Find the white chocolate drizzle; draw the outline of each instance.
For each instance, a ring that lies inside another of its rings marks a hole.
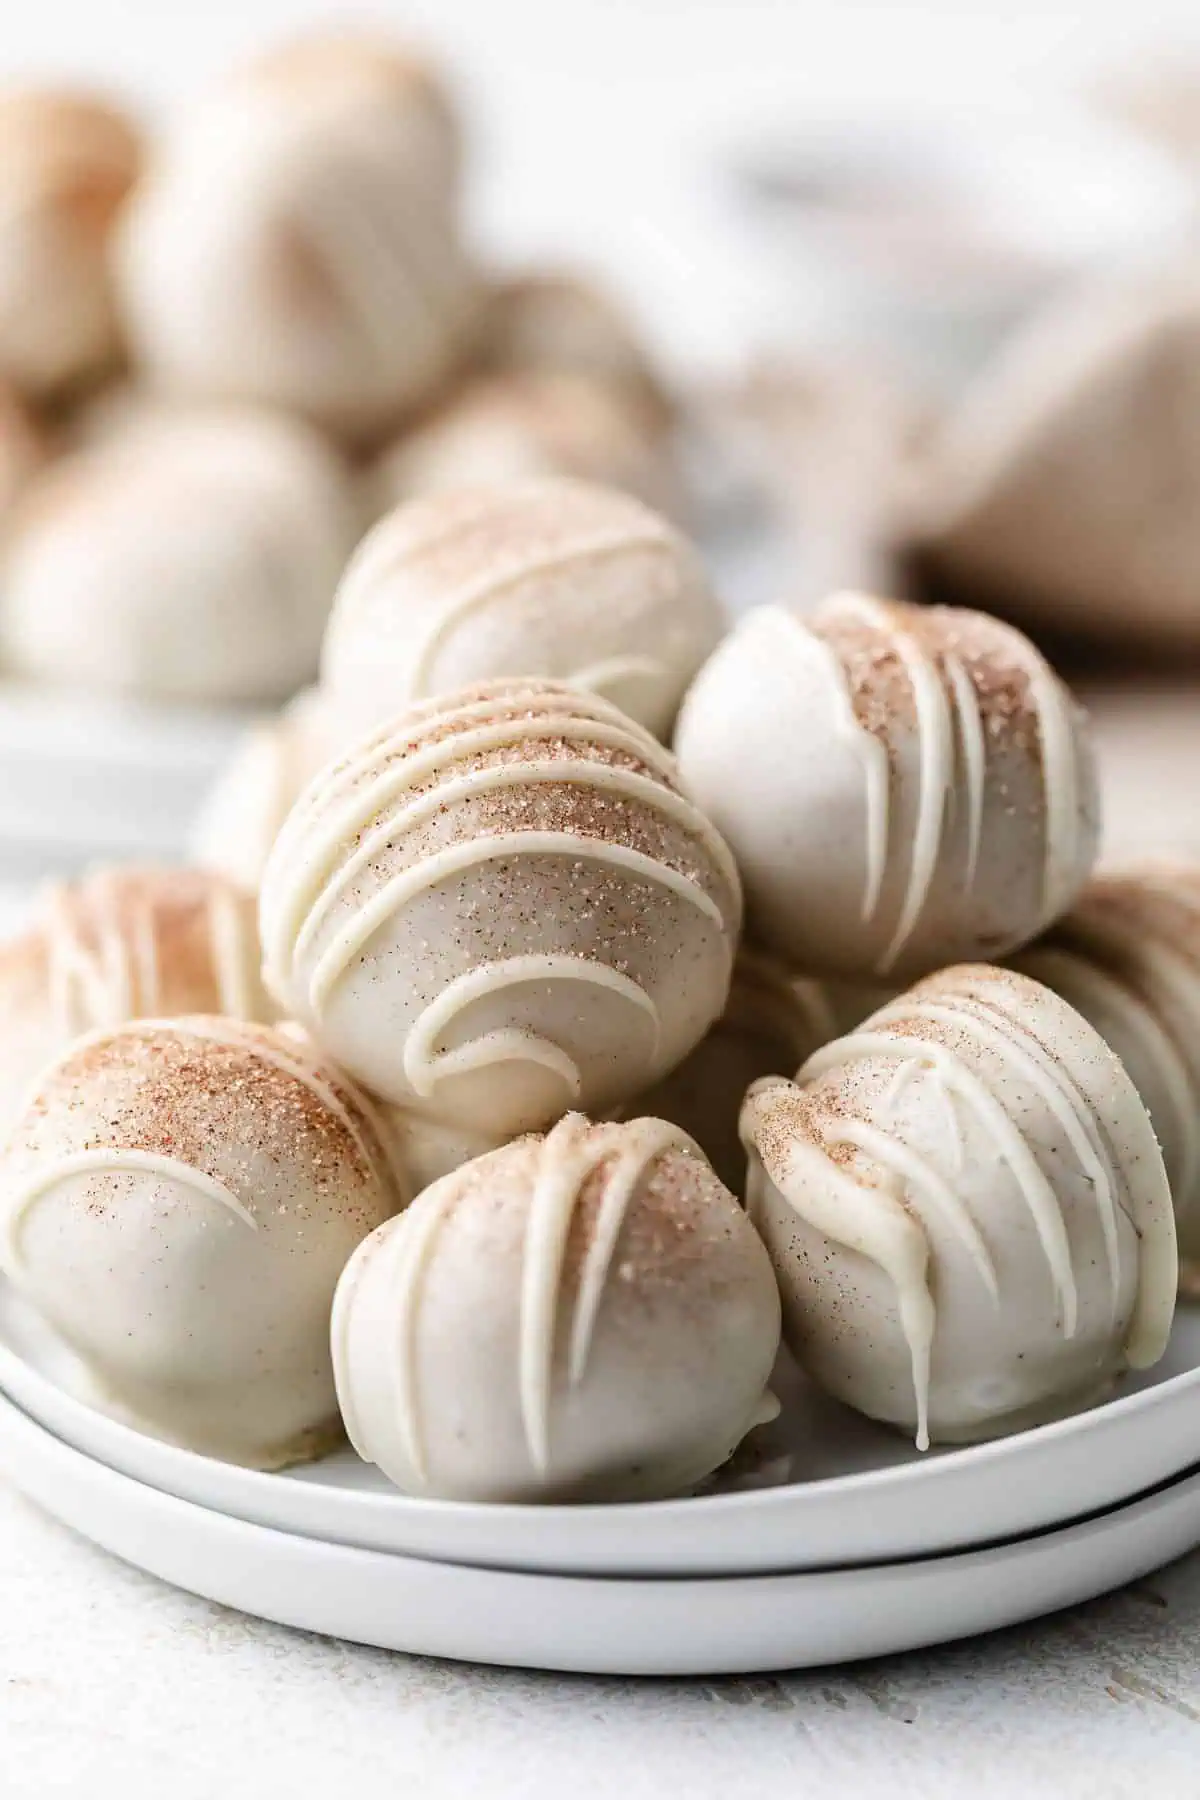
[[[662,1120],[641,1119],[610,1128],[592,1127],[583,1115],[573,1114],[561,1121],[542,1141],[526,1230],[522,1272],[520,1327],[520,1399],[526,1442],[533,1465],[543,1475],[549,1467],[551,1402],[565,1251],[574,1214],[586,1181],[601,1165],[610,1162],[604,1196],[585,1263],[580,1273],[571,1328],[567,1378],[572,1387],[584,1379],[592,1337],[615,1246],[632,1197],[651,1164],[672,1147],[700,1155],[690,1137]]]
[[[513,987],[566,979],[608,990],[627,1003],[635,1014],[640,1012],[649,1023],[649,1041],[643,1059],[650,1067],[657,1056],[660,1036],[660,1015],[652,999],[628,977],[604,965],[579,957],[541,953],[485,964],[457,978],[423,1011],[404,1044],[404,1069],[416,1095],[429,1099],[440,1081],[499,1062],[518,1060],[536,1062],[562,1077],[569,1105],[580,1096],[582,1081],[577,1065],[560,1047],[524,1028],[492,1031],[452,1051],[437,1051],[436,1039],[448,1029],[459,1012],[477,1000]],[[637,1047],[630,1043],[625,1052],[632,1055]]]
[[[1118,978],[1084,952],[1060,948],[1057,943],[1040,944],[1014,959],[1014,966],[1058,992],[1093,1018],[1098,1015],[1118,1019],[1123,1036],[1137,1045],[1153,1069],[1170,1114],[1162,1132],[1176,1210],[1183,1216],[1194,1203],[1200,1164],[1200,1093],[1187,1061],[1149,1000],[1135,987]],[[1138,954],[1144,958],[1150,950],[1147,939],[1138,939]]]
[[[1033,1222],[1047,1264],[1065,1337],[1073,1337],[1077,1326],[1078,1296],[1066,1229],[1058,1199],[1019,1129],[982,1081],[949,1046],[931,1040],[887,1035],[887,1010],[868,1021],[871,1029],[856,1032],[817,1052],[799,1073],[802,1083],[857,1061],[873,1058],[915,1059],[937,1070],[945,1082],[989,1134],[995,1154],[1009,1166]]]
[[[837,607],[844,616],[855,617],[889,636],[906,672],[914,704],[919,761],[917,814],[910,856],[909,875],[899,917],[893,935],[875,966],[877,973],[888,974],[916,931],[931,896],[955,773],[953,727],[942,673],[917,636],[896,626],[880,603],[857,596],[846,596]],[[980,810],[981,800],[972,800],[973,811]]]
[[[1115,1318],[1119,1300],[1120,1275],[1116,1189],[1117,1179],[1109,1150],[1097,1128],[1093,1110],[1061,1063],[1049,1057],[1031,1034],[1017,1034],[1010,1020],[997,1013],[989,1020],[987,1004],[977,998],[970,1001],[959,999],[954,1007],[910,1000],[902,1009],[903,1017],[924,1019],[975,1038],[1020,1070],[1059,1124],[1078,1159],[1096,1204],[1108,1265],[1112,1311]],[[889,1014],[885,1008],[879,1019],[885,1024]]]
[[[842,663],[832,646],[814,634],[799,616],[784,607],[765,608],[759,617],[772,628],[780,628],[792,655],[798,649],[821,664],[835,708],[838,734],[858,758],[863,772],[867,821],[864,886],[860,906],[861,920],[869,923],[876,917],[881,898],[889,848],[890,776],[887,747],[860,724]]]
[[[971,893],[976,881],[981,843],[986,775],[986,743],[976,690],[960,657],[952,653],[945,653],[942,660],[944,671],[951,688],[958,724],[958,736],[966,779],[967,799],[967,852],[965,878],[966,891]]]
[[[491,699],[461,702],[382,731],[325,776],[284,826],[264,880],[261,913],[264,952],[271,980],[281,994],[294,991],[300,966],[308,960],[303,986],[310,1014],[319,1018],[339,982],[379,929],[414,899],[476,867],[510,858],[580,858],[672,895],[711,922],[731,961],[740,912],[740,883],[732,855],[713,827],[673,785],[674,762],[667,752],[601,700],[583,701],[566,690],[536,684],[531,690],[503,689]],[[437,1039],[446,1037],[461,1009],[507,987],[541,981],[584,981],[620,997],[647,1020],[647,1079],[652,1077],[661,1023],[654,1003],[635,982],[597,959],[544,954],[488,962],[454,981],[425,1009],[405,1045],[405,1070],[414,1092],[427,1097],[447,1075],[513,1059],[539,1062],[562,1080],[564,1105],[580,1093],[580,1072],[562,1048],[526,1031],[491,1032],[469,1048],[439,1053]],[[712,871],[720,902],[698,881],[661,857],[609,839],[568,831],[508,829],[441,845],[387,879],[373,869],[377,858],[455,806],[500,793],[527,791],[545,783],[577,786],[643,810],[665,832],[678,832]],[[470,768],[470,761],[528,741],[529,759]],[[536,755],[539,738],[579,744],[583,755],[558,758]],[[642,763],[652,774],[600,759],[604,748]],[[497,710],[520,705],[516,716],[496,717]],[[396,750],[416,739],[407,756]]]
[[[816,1146],[797,1136],[782,1160],[764,1166],[765,1174],[795,1211],[826,1238],[871,1259],[893,1283],[902,1333],[909,1352],[910,1370],[917,1415],[916,1444],[921,1451],[929,1448],[928,1409],[936,1312],[929,1284],[929,1242],[921,1225],[901,1201],[898,1181],[868,1189],[836,1165]],[[766,1077],[751,1086],[743,1106],[739,1130],[753,1166],[759,1138],[759,1120],[769,1118],[780,1092],[793,1093],[797,1085],[778,1077]]]
[[[428,1188],[408,1210],[382,1227],[384,1242],[368,1240],[371,1255],[385,1258],[386,1288],[393,1296],[397,1326],[391,1370],[394,1415],[407,1458],[417,1480],[427,1486],[429,1477],[426,1443],[416,1376],[416,1337],[423,1286],[439,1231],[457,1202],[457,1191],[447,1180]],[[362,1269],[364,1251],[360,1249],[349,1280],[343,1279],[337,1290],[331,1322],[335,1367],[344,1368],[348,1363],[349,1318]],[[339,1399],[349,1439],[362,1459],[370,1461],[364,1433],[349,1403],[348,1383],[339,1383]]]
[[[1066,691],[1044,660],[1018,633],[1011,636],[1023,653],[1025,670],[1029,681],[1032,710],[1037,722],[1042,755],[1045,838],[1042,903],[1044,924],[1059,916],[1072,899],[1081,863],[1082,807],[1081,778],[1071,700]]]
[[[507,563],[488,567],[473,580],[443,595],[439,613],[415,648],[410,691],[415,699],[431,693],[434,660],[451,632],[478,611],[493,606],[508,593],[528,582],[551,576],[563,577],[575,566],[627,553],[668,548],[671,542],[665,527],[651,521],[645,529],[600,532],[537,557],[514,557]]]
[[[764,608],[763,619],[786,635],[793,655],[797,647],[820,661],[839,739],[851,746],[863,770],[866,829],[861,919],[870,924],[878,915],[893,846],[892,779],[887,744],[859,720],[846,664],[836,645],[821,635],[821,618],[856,620],[881,635],[902,663],[912,701],[918,767],[915,816],[905,885],[890,938],[874,963],[875,973],[885,976],[901,958],[925,916],[943,868],[946,837],[961,796],[964,800],[964,890],[971,893],[977,881],[988,785],[988,751],[979,696],[969,666],[948,640],[946,649],[929,647],[927,619],[915,614],[912,630],[904,627],[904,610],[857,594],[845,594],[828,603],[812,625],[787,608]],[[1043,924],[1051,921],[1070,901],[1081,870],[1084,831],[1082,781],[1072,706],[1068,694],[1036,650],[1019,634],[997,625],[1010,645],[1013,664],[1025,673],[1040,750],[1045,821],[1041,903]]]
[[[79,888],[56,886],[47,895],[45,935],[50,1004],[58,1035],[64,1040],[137,1017],[153,1017],[168,1009],[158,948],[158,909],[173,902],[169,890],[161,902],[150,882],[138,893],[118,870],[95,873]],[[206,931],[213,990],[212,1010],[236,1017],[255,1017],[263,1010],[257,982],[258,951],[251,912],[232,889],[214,878],[205,893]]]
[[[255,1217],[224,1183],[180,1160],[163,1154],[115,1147],[68,1154],[40,1163],[30,1178],[6,1194],[4,1214],[5,1266],[11,1270],[20,1268],[20,1230],[33,1206],[59,1183],[73,1178],[107,1174],[145,1173],[164,1181],[176,1182],[218,1204],[251,1229],[258,1229]]]

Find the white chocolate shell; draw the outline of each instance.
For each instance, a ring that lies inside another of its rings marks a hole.
[[[57,463],[30,488],[14,519],[5,567],[5,602],[1,633],[9,664],[24,675],[82,686],[200,700],[279,700],[296,691],[313,673],[335,584],[358,526],[345,469],[317,435],[295,421],[237,409],[143,422],[132,432]]]
[[[81,1039],[42,1077],[0,1160],[0,1235],[5,1273],[81,1360],[92,1401],[150,1433],[227,1460],[270,1468],[322,1453],[339,1434],[328,1339],[329,1314],[336,1282],[355,1247],[407,1198],[372,1118],[345,1079],[296,1035],[226,1019],[139,1022]]]
[[[494,284],[488,295],[481,328],[480,354],[485,367],[504,374],[544,373],[577,375],[624,394],[640,408],[647,423],[661,428],[670,418],[673,405],[647,347],[617,301],[599,285],[572,272],[548,269],[515,275]]]
[[[374,528],[355,554],[339,588],[322,656],[323,679],[332,695],[383,718],[411,702],[502,676],[545,675],[597,692],[660,736],[669,730],[685,688],[722,633],[722,614],[693,547],[662,518],[627,495],[560,478],[444,493],[403,506]]]
[[[750,1084],[767,1075],[789,1074],[838,1032],[834,1010],[821,983],[798,977],[774,959],[743,947],[738,954],[725,1010],[687,1059],[634,1103],[630,1110],[673,1122],[701,1147],[721,1181],[739,1197],[745,1191],[746,1155],[739,1138],[738,1121],[743,1101]]]
[[[110,243],[116,217],[140,169],[141,145],[132,123],[112,106],[88,94],[17,88],[0,96],[0,373],[32,397],[55,396],[98,374],[117,359],[120,346],[109,265]]]
[[[319,46],[257,64],[182,117],[128,206],[118,238],[118,274],[127,322],[140,361],[163,387],[194,396],[260,401],[300,413],[328,430],[354,438],[379,437],[451,375],[469,345],[478,302],[477,282],[460,239],[447,120],[428,80],[414,78],[412,60],[358,48],[338,54]]]
[[[379,514],[418,496],[525,480],[562,476],[618,489],[673,515],[680,510],[679,477],[667,438],[621,390],[579,374],[534,371],[471,381],[384,453],[373,474],[375,507]]]
[[[354,1447],[407,1492],[478,1501],[609,1501],[660,1497],[684,1491],[725,1461],[749,1429],[778,1410],[766,1389],[779,1341],[779,1301],[768,1257],[745,1216],[685,1134],[657,1119],[595,1125],[570,1114],[544,1138],[526,1138],[470,1164],[422,1193],[403,1218],[377,1231],[357,1252],[338,1287],[331,1334],[339,1400]]]
[[[1200,1259],[1200,863],[1163,861],[1140,864],[1095,875],[1066,917],[1012,962],[1014,966],[1050,986],[1082,1014],[1118,1054],[1147,1107],[1162,1149],[1175,1206],[1181,1257],[1192,1266]]]
[[[860,1411],[913,1432],[919,1445],[990,1437],[1071,1412],[1103,1396],[1124,1368],[1152,1365],[1166,1347],[1174,1310],[1178,1262],[1170,1191],[1149,1117],[1121,1063],[1088,1023],[1060,998],[1026,976],[978,965],[933,975],[812,1057],[794,1082],[767,1080],[750,1090],[741,1127],[751,1161],[748,1207],[771,1252],[782,1289],[786,1337],[801,1361],[827,1391]]]
[[[274,1011],[261,981],[255,901],[222,876],[198,870],[135,865],[99,870],[78,881],[49,888],[27,930],[0,948],[0,1137],[13,1122],[37,1077],[78,1035],[139,1018],[163,1018],[191,1013],[222,1014],[249,1021],[267,1021]]]
[[[224,874],[249,893],[257,893],[270,850],[289,811],[319,769],[334,759],[344,739],[319,688],[305,689],[273,719],[251,730],[218,776],[203,805],[189,838],[192,859],[201,866]]]
[[[547,1125],[573,1105],[603,1114],[645,1089],[692,1050],[725,1003],[742,911],[736,867],[722,839],[676,784],[673,760],[655,740],[604,701],[556,683],[530,680],[485,684],[413,709],[374,734],[315,780],[282,828],[263,877],[259,914],[268,987],[353,1075],[382,1098],[497,1137]]]
[[[1069,906],[1091,869],[1097,845],[1098,807],[1093,759],[1080,712],[1043,657],[1019,632],[981,614],[842,595],[826,602],[807,620],[781,606],[756,610],[713,654],[686,697],[675,738],[683,784],[724,833],[740,862],[752,928],[767,946],[812,974],[865,982],[909,979],[956,960],[992,960],[1028,940]]]

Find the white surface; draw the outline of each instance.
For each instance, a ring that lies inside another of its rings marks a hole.
[[[63,1392],[53,1377],[70,1379],[69,1362],[12,1293],[0,1285],[0,1390],[62,1441],[141,1483],[249,1522],[349,1546],[513,1571],[629,1575],[737,1574],[826,1568],[982,1546],[1100,1511],[1200,1463],[1200,1312],[1190,1309],[1179,1316],[1168,1354],[1158,1369],[1130,1379],[1118,1399],[1085,1414],[987,1445],[921,1457],[903,1439],[792,1383],[782,1419],[762,1435],[765,1473],[781,1481],[794,1470],[792,1485],[634,1506],[533,1507],[460,1505],[406,1498],[347,1450],[305,1469],[270,1475],[214,1461],[144,1436],[98,1413]]]
[[[809,1666],[883,1654],[1009,1624],[1094,1595],[1151,1570],[1200,1541],[1200,1471],[1096,1518],[1001,1548],[870,1568],[750,1577],[633,1580],[514,1574],[357,1550],[249,1525],[145,1487],[64,1445],[8,1401],[0,1400],[0,1451],[21,1490],[101,1546],[176,1585],[278,1622],[379,1647],[520,1666],[606,1674],[666,1675],[751,1672]]]
[[[569,1678],[458,1666],[351,1647],[255,1621],[173,1590],[95,1550],[8,1491],[0,1490],[0,1590],[5,1595],[0,1647],[0,1775],[6,1800],[81,1800],[111,1793],[128,1800],[306,1800],[309,1795],[346,1794],[356,1800],[465,1800],[612,1800],[661,1800],[666,1793],[702,1800],[1011,1800],[1193,1800],[1200,1711],[1195,1643],[1200,1625],[1200,1554],[1101,1602],[981,1640],[852,1667],[762,1678],[671,1681]]]

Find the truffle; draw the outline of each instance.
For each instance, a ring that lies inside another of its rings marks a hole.
[[[621,394],[639,408],[647,425],[661,427],[670,421],[675,406],[644,342],[616,299],[597,283],[572,271],[548,268],[517,273],[495,283],[488,294],[481,326],[480,354],[484,367],[509,376],[536,373],[580,376]]]
[[[740,887],[732,857],[717,832],[677,787],[672,759],[653,738],[606,702],[560,684],[532,679],[484,684],[414,708],[379,730],[315,779],[283,825],[264,874],[259,909],[267,983],[285,1009],[313,1030],[334,1057],[377,1095],[475,1131],[503,1136],[547,1125],[573,1105],[603,1113],[631,1099],[683,1059],[724,1007],[741,917]]]
[[[408,704],[473,682],[507,676],[546,675],[599,693],[660,736],[668,731],[688,682],[722,635],[722,614],[693,547],[665,520],[627,495],[562,479],[524,482],[433,495],[403,506],[375,527],[354,555],[339,588],[324,647],[322,673],[333,700],[383,718]]]
[[[683,784],[727,838],[743,871],[750,924],[765,944],[806,971],[856,982],[905,981],[959,959],[992,960],[1031,938],[1068,907],[1089,873],[1097,849],[1098,807],[1093,760],[1081,713],[1039,652],[1015,629],[980,614],[841,595],[826,602],[807,620],[780,606],[753,611],[710,658],[685,699],[675,739]]]
[[[133,865],[98,870],[78,881],[49,888],[27,930],[0,948],[0,1007],[5,1023],[0,1039],[0,1136],[17,1115],[27,1091],[45,1066],[82,1033],[139,1018],[162,1018],[189,1013],[223,1014],[251,1021],[269,1020],[274,1010],[262,985],[254,900],[222,877],[197,870]]]
[[[263,401],[302,413],[326,428],[355,438],[379,435],[446,379],[466,349],[476,308],[476,280],[459,238],[456,197],[458,151],[452,113],[433,73],[402,50],[375,40],[331,37],[302,43],[252,66],[182,118],[130,202],[118,239],[118,273],[129,331],[140,359],[160,384],[190,395]]]
[[[336,1280],[357,1244],[402,1205],[405,1195],[370,1115],[345,1080],[296,1035],[231,1020],[194,1018],[136,1023],[81,1039],[41,1077],[0,1161],[0,1228],[5,1272],[81,1361],[92,1401],[145,1431],[228,1460],[270,1468],[321,1454],[340,1435],[327,1331]]]
[[[7,548],[2,636],[8,662],[21,674],[80,686],[198,700],[264,700],[285,698],[312,676],[336,580],[355,536],[356,518],[343,468],[317,436],[297,421],[232,409],[146,423],[53,466],[28,489],[15,514]]]
[[[608,1501],[653,1498],[683,1492],[725,1461],[749,1429],[778,1411],[767,1389],[779,1339],[779,1302],[768,1257],[744,1214],[684,1133],[657,1119],[595,1125],[569,1114],[545,1138],[525,1138],[473,1162],[428,1189],[402,1218],[384,1226],[359,1248],[338,1286],[331,1335],[339,1399],[352,1443],[406,1492],[475,1501]]]
[[[1012,962],[1014,966],[1049,986],[1075,1007],[1116,1051],[1147,1107],[1161,1146],[1173,1196],[1182,1258],[1193,1267],[1200,1261],[1200,864],[1193,862],[1150,862],[1095,875],[1068,914]]]
[[[679,479],[667,438],[648,424],[643,412],[618,389],[583,375],[534,371],[471,381],[386,451],[374,471],[375,502],[379,513],[414,497],[452,489],[563,475],[615,488],[673,515],[680,510]]]
[[[1174,1309],[1178,1261],[1170,1191],[1149,1117],[1120,1061],[1085,1020],[1050,990],[1020,974],[980,966],[951,969],[929,978],[811,1057],[794,1082],[768,1078],[750,1090],[740,1124],[751,1162],[747,1206],[769,1249],[781,1284],[787,1342],[826,1391],[868,1415],[914,1432],[919,1446],[995,1436],[1070,1413],[1102,1397],[1125,1368],[1153,1365],[1166,1346]]]

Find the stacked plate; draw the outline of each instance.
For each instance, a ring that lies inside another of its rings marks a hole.
[[[901,1440],[811,1393],[794,1374],[783,1373],[785,1411],[748,1461],[729,1470],[718,1490],[671,1502],[603,1507],[475,1506],[403,1497],[347,1450],[307,1469],[271,1475],[222,1464],[138,1434],[73,1398],[78,1377],[16,1300],[0,1288],[0,1452],[10,1479],[51,1512],[108,1550],[176,1585],[274,1621],[387,1648],[473,1660],[595,1673],[662,1674],[740,1672],[802,1666],[890,1652],[1009,1624],[1088,1597],[1142,1574],[1200,1543],[1200,1314],[1182,1310],[1164,1364],[1094,1411],[995,1443],[920,1457]]]

